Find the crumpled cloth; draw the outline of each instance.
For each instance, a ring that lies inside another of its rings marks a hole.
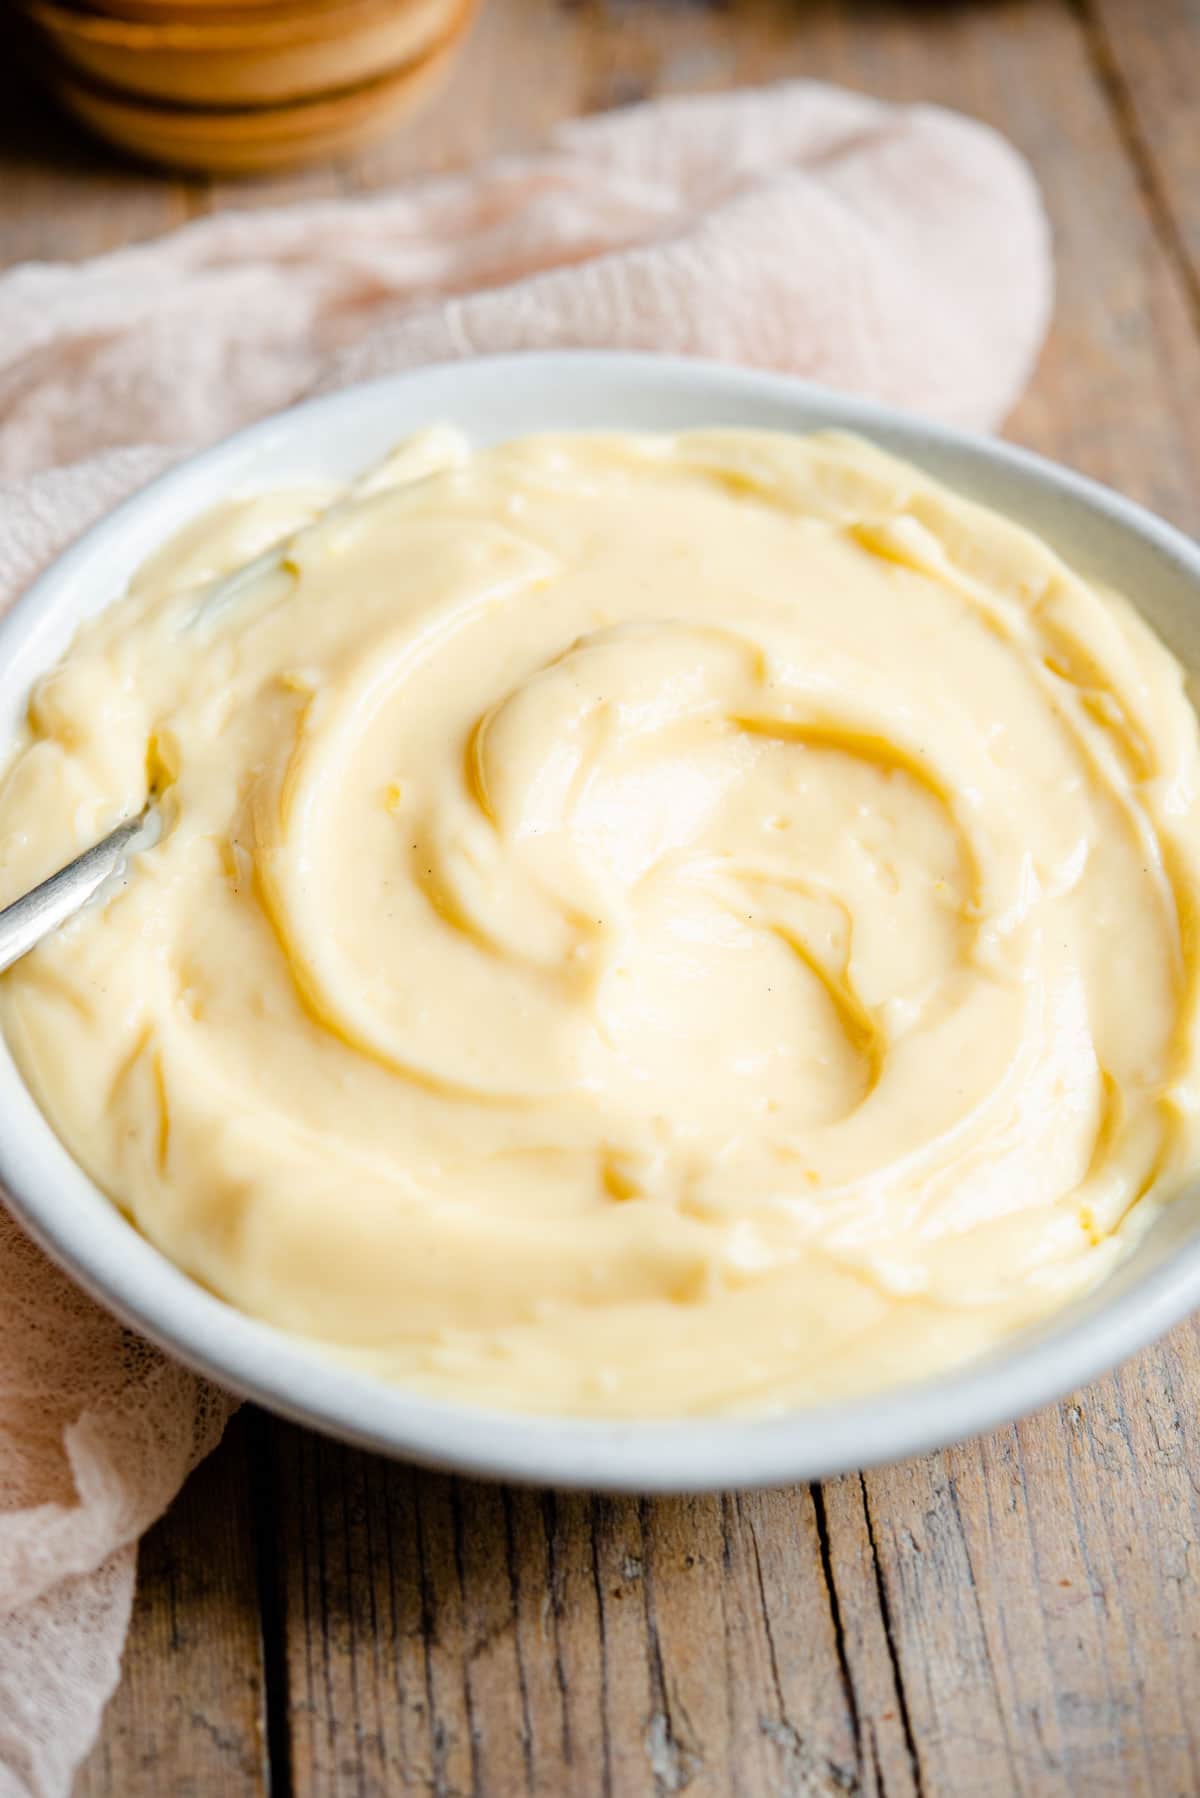
[[[24,265],[0,279],[0,608],[84,526],[184,451],[311,390],[421,363],[500,350],[572,345],[666,350],[784,369],[968,426],[994,426],[1019,393],[1041,344],[1052,298],[1049,232],[1034,183],[1022,159],[991,130],[942,109],[891,107],[821,85],[797,83],[721,96],[681,98],[562,126],[542,152],[412,184],[384,196],[209,218],[152,243],[76,265]],[[218,1437],[234,1402],[139,1341],[86,1298],[32,1246],[0,1207],[0,1794],[65,1794],[116,1684],[131,1602],[137,1541]]]

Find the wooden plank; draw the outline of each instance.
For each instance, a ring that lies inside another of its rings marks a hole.
[[[1084,1789],[1123,1794],[1200,1791],[1200,1740],[1193,1708],[1198,1681],[1195,1461],[1188,1453],[1178,1395],[1195,1392],[1200,1374],[1197,1330],[1192,1325],[1071,1401],[983,1441],[866,1477],[869,1509],[925,1789],[984,1791],[1074,1795]]]
[[[1200,0],[1153,0],[1153,4],[1129,4],[1129,0],[1080,0],[1089,27],[1095,58],[1112,92],[1114,104],[1132,154],[1144,176],[1153,203],[1161,209],[1166,231],[1188,272],[1198,319],[1200,315]]]
[[[276,1502],[283,1522],[284,1624],[293,1721],[292,1774],[296,1790],[312,1794],[434,1792],[639,1794],[655,1791],[834,1794],[880,1787],[859,1784],[851,1697],[840,1667],[812,1500],[808,1492],[652,1504],[511,1490],[419,1473],[281,1427]]]
[[[252,1457],[261,1426],[257,1415],[248,1409],[231,1423],[221,1446],[195,1473],[176,1502],[141,1544],[137,1593],[120,1686],[107,1711],[100,1740],[77,1778],[74,1798],[253,1798],[270,1793],[265,1714],[265,1681],[251,1496]]]

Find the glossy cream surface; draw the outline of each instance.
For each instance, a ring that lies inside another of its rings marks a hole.
[[[418,1389],[512,1407],[635,1415],[786,1406],[917,1378],[984,1350],[1096,1283],[1197,1166],[1198,739],[1179,666],[1125,602],[1075,576],[1037,539],[854,438],[735,432],[530,439],[479,452],[448,429],[414,439],[349,492],[303,491],[234,500],[172,541],[39,684],[0,788],[0,901],[10,898],[157,794],[164,828],[124,885],[0,979],[0,1022],[24,1075],[68,1148],[148,1237],[234,1305]]]

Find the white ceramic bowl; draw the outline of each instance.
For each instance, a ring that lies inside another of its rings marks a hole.
[[[925,1450],[986,1430],[1064,1394],[1157,1337],[1200,1303],[1200,1185],[1173,1205],[1138,1250],[1101,1290],[993,1354],[944,1377],[856,1401],[758,1420],[710,1419],[625,1424],[516,1415],[429,1400],[323,1360],[282,1333],[233,1310],[178,1271],[125,1221],[57,1141],[0,1043],[0,1175],[20,1219],[49,1252],[102,1302],[175,1355],[240,1394],[339,1437],[433,1465],[554,1485],[640,1491],[697,1490],[808,1479]],[[0,625],[0,743],[6,739],[35,677],[63,651],[78,621],[111,601],[140,562],[183,522],[230,493],[253,491],[299,478],[348,476],[381,456],[405,433],[434,421],[453,421],[483,443],[550,427],[671,429],[722,424],[807,430],[831,425],[861,431],[970,495],[1028,523],[1085,573],[1102,575],[1136,602],[1190,668],[1200,670],[1200,549],[1135,506],[1081,478],[1004,444],[967,437],[782,377],[662,357],[549,352],[438,366],[331,395],[256,425],[174,469],[93,528],[51,568]]]

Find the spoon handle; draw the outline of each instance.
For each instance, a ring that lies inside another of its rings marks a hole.
[[[53,930],[76,913],[121,866],[133,839],[144,829],[147,813],[128,821],[52,876],[0,912],[0,974],[18,960]]]

